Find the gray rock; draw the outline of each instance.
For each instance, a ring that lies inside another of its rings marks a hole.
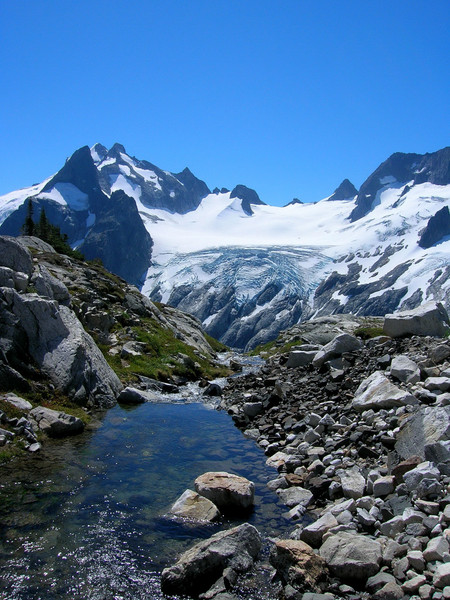
[[[352,404],[353,408],[359,411],[371,409],[393,408],[408,405],[413,405],[418,404],[418,400],[411,394],[399,388],[391,383],[382,372],[376,371],[363,381],[357,389]]]
[[[263,406],[262,402],[246,402],[243,406],[243,410],[244,414],[251,418],[255,417],[263,411]]]
[[[444,558],[449,552],[449,543],[446,537],[442,536],[440,536],[430,539],[423,553],[423,557],[427,562],[440,561],[444,562]]]
[[[404,593],[401,587],[395,582],[388,582],[381,588],[372,596],[371,600],[403,600],[404,596]]]
[[[27,412],[33,408],[32,404],[28,401],[18,396],[13,393],[7,393],[4,397],[5,401],[11,404],[20,410]]]
[[[225,472],[207,472],[200,476],[195,481],[195,489],[197,493],[211,500],[220,510],[227,511],[240,511],[249,509],[254,504],[254,483],[243,477]]]
[[[303,507],[307,507],[313,499],[313,495],[310,491],[299,486],[291,487],[285,489],[277,490],[277,494],[283,503],[290,508],[295,507],[299,505]]]
[[[225,568],[230,567],[237,572],[245,572],[251,567],[261,547],[261,539],[257,529],[247,523],[245,523],[237,527],[217,533],[210,538],[202,541],[181,555],[176,564],[163,570],[161,577],[161,588],[164,594],[174,594],[193,595],[208,590],[214,582],[218,580]]]
[[[401,429],[397,435],[397,440],[395,448],[398,454],[405,459],[416,454],[425,458],[425,446],[444,440],[450,439],[450,407],[447,406],[443,407],[438,406],[436,407],[428,407],[420,409],[412,415]]]
[[[376,497],[382,497],[386,496],[390,494],[394,491],[395,487],[395,477],[391,476],[385,476],[378,479],[373,482],[373,495]]]
[[[424,336],[429,335],[439,337],[443,337],[450,332],[450,322],[447,312],[441,303],[431,302],[427,302],[412,310],[406,311],[400,311],[393,314],[386,314],[383,329],[385,334],[391,337],[399,337],[407,335],[420,335]]]
[[[56,300],[61,303],[69,305],[71,301],[71,296],[66,286],[58,279],[52,275],[44,265],[37,265],[37,271],[31,279],[31,282],[41,296]]]
[[[61,411],[56,411],[42,406],[38,406],[29,412],[29,418],[35,421],[39,429],[51,437],[61,437],[80,433],[84,430],[84,425],[81,419],[63,412]]]
[[[428,391],[446,392],[450,390],[450,377],[429,377],[424,381],[424,386]]]
[[[408,357],[404,355],[396,355],[392,360],[390,370],[391,375],[400,381],[406,383],[417,383],[420,379],[420,370],[417,364]]]
[[[343,579],[353,581],[364,581],[378,572],[382,559],[382,547],[379,542],[363,535],[348,533],[350,532],[341,532],[337,534],[329,536],[320,549],[320,554],[333,574]]]
[[[338,522],[332,513],[327,512],[313,523],[304,528],[300,535],[300,539],[315,548],[319,547],[321,545],[324,534],[332,528],[337,526]]]
[[[160,395],[154,392],[150,391],[145,391],[129,386],[128,386],[122,390],[117,397],[117,401],[122,404],[127,404],[131,405],[144,403],[147,402],[154,402],[160,399]]]
[[[135,341],[129,341],[124,344],[122,348],[120,353],[121,357],[125,359],[131,357],[140,356],[144,353],[146,345],[143,343]],[[105,329],[104,325],[97,327],[93,327],[102,330],[107,330],[107,328]]]
[[[181,518],[196,521],[204,521],[211,522],[217,520],[220,516],[220,510],[211,501],[193,491],[188,489],[180,497],[173,505],[170,510],[171,513]]]
[[[428,461],[424,461],[426,462],[421,463],[415,468],[405,473],[403,477],[409,491],[415,490],[423,479],[429,479],[438,480],[440,477],[440,473],[438,469],[431,463]]]
[[[430,357],[432,361],[436,364],[440,364],[445,360],[450,357],[450,347],[447,342],[446,344],[441,344],[435,347],[430,350]]]
[[[445,440],[426,445],[424,449],[425,459],[436,464],[443,463],[450,461],[450,440]]]
[[[340,479],[344,496],[348,498],[356,499],[361,498],[364,494],[366,482],[364,478],[357,467],[353,467],[355,468],[338,470],[337,473]]]
[[[0,236],[0,265],[11,269],[14,271],[24,273],[29,277],[33,270],[33,261],[30,251],[25,247],[15,238],[4,236]]]
[[[442,589],[445,587],[450,585],[450,562],[446,562],[448,563],[439,564],[436,569],[433,576],[433,583],[437,588]]]
[[[330,342],[324,346],[322,350],[318,352],[314,358],[313,363],[314,366],[319,367],[327,361],[340,356],[346,352],[351,352],[359,349],[363,346],[361,340],[352,335],[347,333],[344,333],[337,336]]]
[[[92,338],[85,330],[75,315],[69,308],[54,301],[42,298],[34,294],[21,295],[11,289],[0,288],[0,298],[5,306],[15,317],[18,327],[25,335],[28,342],[28,352],[36,363],[58,388],[79,404],[90,403],[106,407],[115,404],[116,397],[122,386],[117,376],[109,366]]]
[[[316,355],[318,350],[311,350],[307,351],[303,350],[294,350],[289,353],[289,356],[285,366],[288,368],[293,368],[305,366],[311,363]]]

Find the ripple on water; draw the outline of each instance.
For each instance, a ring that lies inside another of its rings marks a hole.
[[[285,508],[278,505],[275,495],[267,489],[266,482],[275,472],[266,467],[262,451],[236,429],[228,415],[207,408],[199,404],[145,404],[131,408],[115,407],[108,412],[99,426],[79,436],[47,445],[41,455],[31,457],[22,465],[17,463],[4,469],[0,491],[0,561],[2,572],[0,583],[0,598],[11,600],[49,600],[65,598],[97,600],[108,598],[120,600],[161,599],[160,574],[163,567],[174,562],[176,556],[199,539],[208,537],[221,528],[234,525],[239,522],[224,521],[215,525],[192,527],[166,516],[168,509],[186,488],[193,488],[194,478],[207,470],[224,470],[251,478],[256,484],[256,508],[248,520],[267,537],[287,528],[288,524],[281,515]],[[245,581],[241,596],[264,600],[271,598],[271,591],[263,592],[264,566],[263,562],[258,573]],[[15,477],[20,472],[20,483]]]

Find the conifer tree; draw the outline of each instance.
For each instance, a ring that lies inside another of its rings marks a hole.
[[[22,231],[24,235],[31,236],[34,234],[35,226],[33,219],[33,214],[34,210],[31,198],[28,199],[26,218],[23,226],[22,227]]]

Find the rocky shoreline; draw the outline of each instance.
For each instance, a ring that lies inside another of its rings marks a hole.
[[[259,373],[231,380],[224,389],[220,407],[229,412],[237,426],[263,448],[269,464],[274,467],[274,479],[267,484],[284,502],[293,527],[289,539],[275,541],[270,558],[282,586],[281,597],[287,600],[318,600],[335,598],[384,600],[401,598],[438,600],[450,597],[450,345],[448,337],[414,335],[414,331],[433,331],[433,322],[443,324],[442,335],[446,335],[448,317],[442,309],[431,306],[429,310],[438,310],[437,320],[431,321],[426,309],[411,313],[401,321],[385,319],[385,329],[391,333],[363,341],[346,331],[323,346],[323,320],[306,324],[304,340],[298,329],[298,347],[269,359]],[[315,330],[322,343],[314,340]],[[222,600],[225,596],[207,595]]]

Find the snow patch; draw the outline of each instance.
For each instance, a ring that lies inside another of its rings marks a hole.
[[[77,211],[87,210],[89,206],[89,196],[71,183],[56,183],[54,187],[50,190],[45,192],[41,192],[38,197],[40,198],[52,200],[60,204],[69,206],[72,210]]]

